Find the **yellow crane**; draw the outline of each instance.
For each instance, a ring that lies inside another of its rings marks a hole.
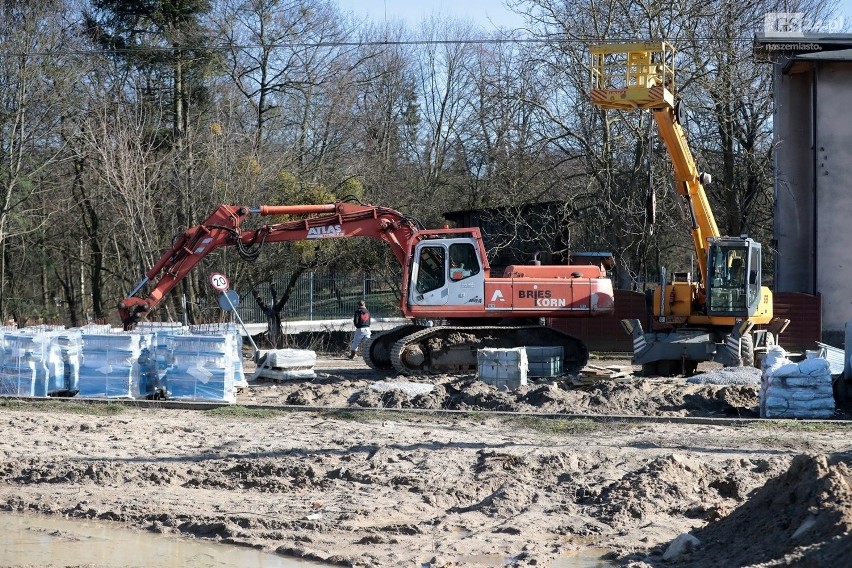
[[[644,41],[600,44],[590,47],[591,101],[603,109],[650,111],[673,165],[676,190],[687,206],[699,273],[696,281],[686,272],[674,272],[670,283],[665,279],[654,289],[651,303],[652,329],[645,333],[638,319],[621,320],[622,325],[633,338],[633,363],[642,365],[644,373],[661,375],[692,374],[700,361],[716,361],[728,366],[755,365],[755,350],[774,344],[778,336],[789,325],[789,320],[773,317],[771,289],[761,285],[762,251],[761,244],[746,236],[721,236],[704,189],[711,179],[708,174],[699,172],[684,131],[684,114],[675,89],[675,49],[666,41]]]

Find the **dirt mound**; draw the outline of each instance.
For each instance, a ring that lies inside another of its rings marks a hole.
[[[711,498],[706,495],[709,489],[706,479],[713,476],[709,467],[681,455],[671,455],[658,458],[636,471],[627,473],[624,478],[607,487],[593,501],[603,509],[613,526],[623,526],[645,519],[659,511],[671,512],[673,503],[682,503],[684,499],[697,502]]]
[[[619,563],[637,566],[845,566],[852,551],[852,468],[847,425],[724,421],[677,421],[668,417],[755,416],[757,386],[722,381],[691,383],[683,378],[624,377],[622,371],[535,382],[512,391],[498,389],[469,374],[403,378],[339,357],[321,359],[314,380],[253,380],[238,396],[238,406],[303,406],[296,411],[244,412],[239,408],[210,410],[128,406],[117,416],[70,404],[67,412],[14,402],[0,412],[5,434],[0,439],[0,509],[116,521],[151,531],[238,544],[331,564],[354,566],[557,566],[573,553],[595,547]],[[325,412],[338,408],[454,409],[475,411],[451,416],[441,412]],[[699,541],[696,549],[664,562],[669,542]],[[561,414],[558,420],[499,415],[493,411]],[[616,418],[629,413],[664,418],[645,421]],[[606,420],[573,420],[568,414],[611,416]]]
[[[695,567],[779,565],[826,566],[847,565],[852,557],[852,486],[852,472],[849,453],[831,456],[798,455],[784,474],[769,481],[747,501],[724,518],[692,533],[701,543],[697,549],[677,562],[666,564]]]
[[[580,386],[563,379],[531,383],[513,391],[501,390],[470,375],[411,378],[409,384],[423,383],[433,385],[431,392],[416,394],[393,388],[393,381],[389,381],[381,392],[371,389],[376,380],[348,378],[319,371],[316,379],[310,382],[294,381],[275,384],[263,383],[254,384],[248,393],[238,398],[240,402],[313,406],[439,409],[526,412],[542,412],[575,414],[729,417],[757,417],[758,387],[749,385],[686,384],[683,379],[650,379],[636,378],[623,382],[604,382]]]
[[[602,548],[618,561],[662,568],[674,564],[661,560],[670,541],[690,531],[704,544],[679,559],[680,566],[847,565],[852,496],[848,484],[848,427],[816,428],[653,422],[531,419],[476,412],[457,417],[439,413],[331,412],[263,412],[243,414],[239,409],[189,410],[128,406],[119,414],[91,414],[93,407],[70,404],[63,413],[43,404],[20,406],[16,403],[0,410],[4,431],[0,443],[0,509],[118,522],[162,534],[213,540],[345,566],[558,566],[575,552]],[[348,380],[338,376],[290,384],[268,384],[250,396],[280,401],[301,392],[305,400],[392,406],[406,404],[586,406],[614,409],[641,402],[641,389],[656,412],[680,412],[692,402],[674,392],[675,383],[637,382],[635,396],[618,383],[573,389],[566,384],[532,385],[516,392],[499,391],[471,377],[448,378],[425,394],[406,395],[411,380],[397,381],[405,388],[381,390],[355,373]],[[690,390],[691,396],[713,400],[721,409],[720,391]],[[794,458],[813,447],[833,457]],[[600,406],[597,397],[610,395],[619,402]]]

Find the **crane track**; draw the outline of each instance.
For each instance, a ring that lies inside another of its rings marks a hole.
[[[527,326],[443,326],[428,327],[402,337],[393,345],[390,355],[390,362],[396,371],[405,375],[424,375],[475,371],[477,363],[477,350],[483,348],[506,348],[526,346],[561,346],[563,350],[563,372],[576,374],[588,361],[588,350],[580,340],[553,328],[537,325]]]

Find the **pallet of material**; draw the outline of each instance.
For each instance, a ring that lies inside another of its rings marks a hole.
[[[316,353],[311,350],[289,349],[277,349],[264,353],[253,375],[253,380],[262,378],[281,381],[286,380],[311,379],[317,377],[313,368],[316,361]]]
[[[253,375],[253,380],[260,379],[264,379],[282,381],[306,379],[312,379],[316,377],[316,372],[312,369],[293,369],[267,368],[259,367]]]
[[[588,365],[586,366],[599,371],[604,372],[609,374],[611,378],[620,378],[630,376],[633,374],[633,370],[632,366],[623,366],[613,365],[605,367],[602,367],[594,365]]]

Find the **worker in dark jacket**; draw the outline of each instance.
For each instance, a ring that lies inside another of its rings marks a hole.
[[[355,333],[352,341],[350,347],[349,359],[353,359],[363,340],[371,338],[370,325],[370,315],[365,305],[365,301],[361,300],[355,311],[353,319],[353,323],[355,327]]]

